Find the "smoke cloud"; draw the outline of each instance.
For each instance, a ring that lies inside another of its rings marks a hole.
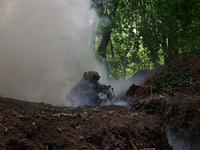
[[[199,150],[199,147],[200,145],[198,137],[193,138],[193,141],[189,140],[189,135],[188,137],[187,132],[186,130],[182,130],[186,133],[182,133],[182,135],[176,136],[178,135],[171,131],[171,130],[169,126],[170,125],[166,125],[166,130],[167,136],[169,143],[173,148],[173,150]]]
[[[70,105],[70,103],[66,101],[65,96],[69,91],[82,77],[84,71],[95,70],[101,74],[100,67],[97,67],[94,57],[90,48],[89,40],[92,34],[92,25],[88,23],[91,21],[89,20],[97,18],[94,11],[90,10],[89,0],[39,0],[1,0],[0,3],[0,95],[13,98],[24,99],[31,101],[42,101],[57,105]]]

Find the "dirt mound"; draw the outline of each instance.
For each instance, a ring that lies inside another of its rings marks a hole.
[[[134,103],[136,99],[148,96],[148,95],[152,94],[152,87],[149,85],[138,85],[132,84],[134,85],[131,85],[126,93],[125,101],[127,102],[132,106]]]
[[[44,149],[48,150],[61,149],[59,150],[68,149],[110,149],[133,149],[142,150],[149,148],[161,150],[168,150],[172,149],[166,137],[164,125],[159,117],[151,115],[147,115],[142,113],[136,113],[123,106],[104,106],[100,107],[94,106],[87,106],[74,108],[70,107],[58,107],[49,105],[42,103],[34,103],[4,98],[0,98],[0,149],[27,150],[37,150]]]
[[[120,82],[120,87],[123,87],[122,91],[119,92],[117,96],[118,98],[122,99],[126,99],[126,95],[127,91],[129,91],[130,86],[134,85],[132,84],[139,85],[144,85],[145,83],[145,81],[147,81],[153,77],[161,68],[160,66],[159,68],[151,70],[145,70],[147,69],[141,70],[140,70],[133,75],[133,76],[121,83]],[[136,92],[139,94],[141,91]],[[131,90],[132,91],[134,92],[135,91]],[[143,89],[142,87],[141,89]],[[129,92],[131,93],[133,92]]]
[[[199,149],[200,145],[200,109],[200,52],[196,53],[185,53],[177,55],[168,65],[164,67],[154,76],[148,81],[153,92],[151,95],[139,91],[143,86],[139,86],[134,90],[130,87],[127,92],[126,97],[128,98],[129,102],[134,101],[134,106],[133,104],[132,110],[138,113],[143,113],[149,115],[155,115],[161,117],[165,123],[169,126],[171,132],[177,137],[185,142],[189,143],[190,148],[184,148],[195,150]],[[137,85],[131,85],[134,87]],[[141,97],[140,95],[144,95]]]
[[[149,82],[153,87],[155,92],[175,93],[190,94],[200,95],[200,52],[190,53],[192,52],[188,52],[186,53],[178,54],[171,62],[160,70],[156,75],[151,78]]]
[[[162,95],[152,95],[147,98],[139,99],[136,100],[133,106],[132,110],[138,113],[143,113],[149,115],[154,115],[162,117],[163,121],[164,122],[169,126],[170,130],[170,132],[174,133],[177,137],[177,138],[181,139],[189,144],[192,150],[197,150],[200,146],[200,119],[199,121],[200,115],[200,98],[199,96],[195,96],[181,95],[180,94],[176,96]]]
[[[131,102],[129,103],[133,103],[134,98],[139,97],[137,98],[148,96],[150,92],[151,93],[165,93],[173,95],[181,94],[198,95],[200,96],[200,52],[188,52],[180,54],[179,54],[174,57],[168,65],[152,71],[146,70],[142,70],[135,74],[132,78],[138,79],[140,75],[142,78],[148,79],[143,83],[146,85],[136,85],[132,83],[125,95],[125,100]],[[147,77],[151,77],[150,79]],[[154,76],[152,75],[155,74]]]

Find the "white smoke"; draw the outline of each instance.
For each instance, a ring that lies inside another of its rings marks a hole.
[[[179,135],[179,137],[173,132],[171,130],[169,126],[170,125],[166,125],[166,130],[167,136],[169,143],[173,148],[173,150],[199,150],[199,148],[200,144],[198,139],[194,139],[194,142],[193,140],[191,144],[191,140],[189,143],[189,139],[187,137],[187,132],[185,129],[185,133],[184,137],[182,134],[181,138]]]
[[[52,104],[59,105],[61,104],[70,105],[70,103],[66,101],[65,96],[69,91],[82,77],[84,71],[93,70],[100,71],[100,68],[97,68],[96,63],[88,42],[92,34],[92,27],[89,23],[91,19],[95,19],[95,13],[90,8],[88,0],[1,0],[0,3],[0,95],[20,99],[25,99],[31,101],[44,101]]]

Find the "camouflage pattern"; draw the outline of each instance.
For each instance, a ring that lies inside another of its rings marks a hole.
[[[89,71],[87,72],[86,73],[87,77],[91,80],[93,80],[98,81],[100,78],[99,74],[97,73],[99,72],[93,71]]]
[[[67,93],[66,99],[70,101],[72,106],[77,106],[86,105],[100,105],[101,102],[99,97],[98,95],[99,93],[103,93],[107,95],[107,99],[112,100],[113,98],[113,96],[109,88],[105,85],[99,83],[98,81],[100,77],[97,71],[88,71],[83,74],[83,77],[80,82],[77,83],[68,94]]]

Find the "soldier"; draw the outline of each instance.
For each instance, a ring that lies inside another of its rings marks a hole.
[[[105,94],[110,101],[111,101],[115,98],[114,97],[109,88],[105,85],[100,84],[98,81],[100,77],[97,71],[89,71],[88,72],[84,72],[83,77],[80,82],[77,83],[67,95],[66,98],[68,100],[71,102],[72,106],[79,106],[87,104],[90,105],[100,105],[101,103],[101,99],[100,101],[99,94],[101,93]]]

